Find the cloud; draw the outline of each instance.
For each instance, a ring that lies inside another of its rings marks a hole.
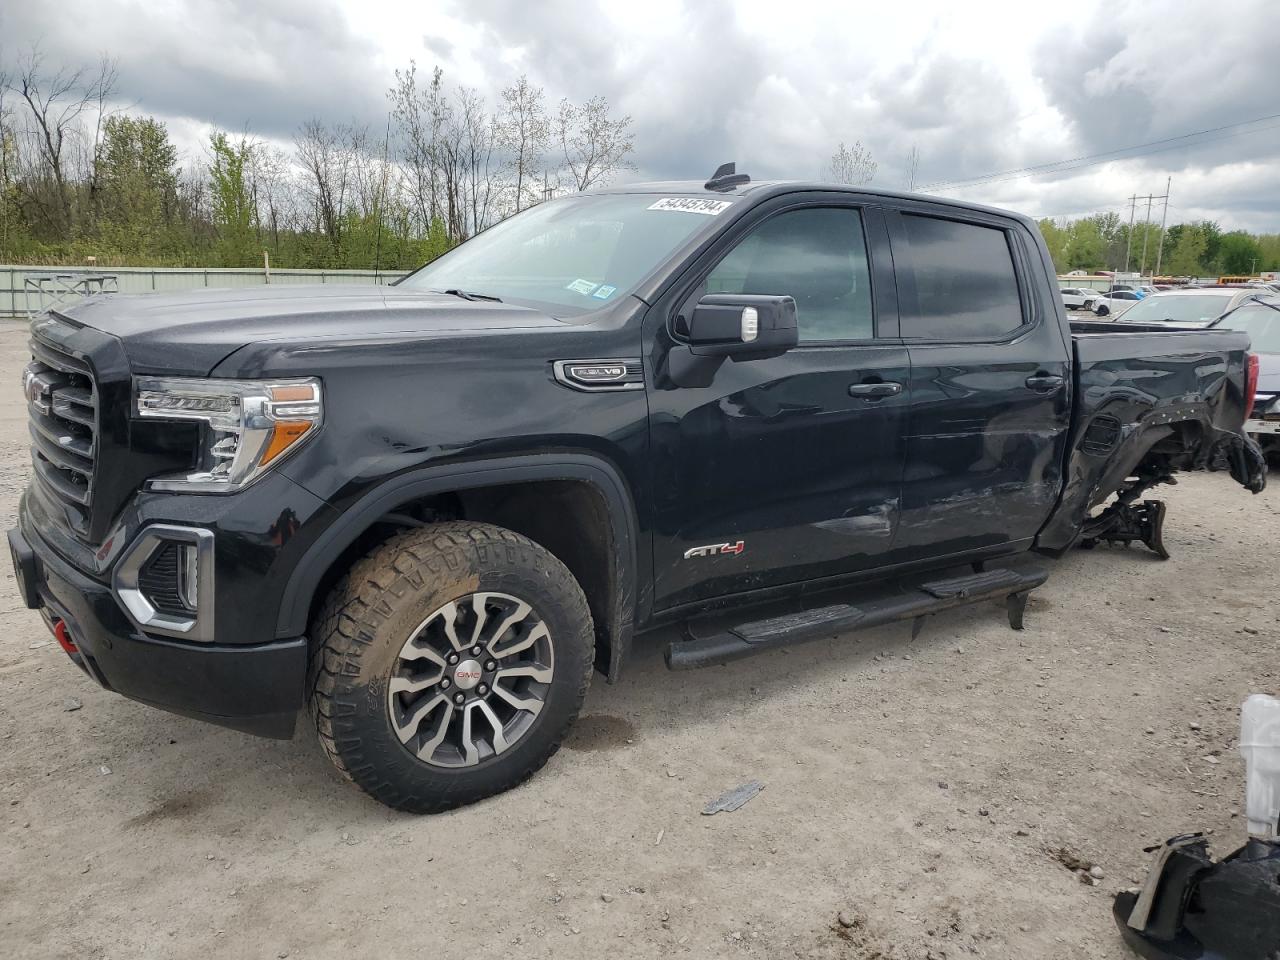
[[[9,12],[4,31],[7,58],[19,56],[29,43],[38,43],[49,66],[94,62],[103,52],[119,61],[119,96],[141,111],[275,137],[289,137],[301,122],[313,115],[346,119],[375,117],[385,111],[384,78],[371,76],[365,66],[377,59],[377,46],[352,35],[341,7],[333,0],[219,0],[184,3],[58,1],[54,3],[19,4]]]
[[[546,91],[549,104],[601,95],[633,118],[639,178],[701,178],[729,159],[758,178],[816,178],[839,142],[863,141],[879,163],[876,186],[905,187],[908,150],[921,151],[917,183],[952,181],[1097,153],[1280,112],[1275,96],[1274,41],[1264,0],[1218,3],[1184,0],[1173,15],[1163,3],[1080,1],[1069,9],[996,0],[977,17],[971,8],[935,0],[875,7],[824,0],[789,0],[783,13],[774,0],[647,0],[643,5],[581,0],[167,0],[64,0],[7,6],[0,19],[0,54],[11,58],[21,46],[40,39],[50,61],[91,62],[103,48],[119,59],[122,97],[186,132],[216,126],[284,140],[308,117],[383,125],[393,72],[415,58],[422,69],[442,65],[448,82],[479,88],[491,101],[522,72]],[[1241,133],[1241,127],[1179,142],[1146,156],[1049,174],[942,188],[948,194],[1047,215],[1127,208],[1130,194],[1162,191],[1167,176],[1174,177],[1172,218],[1205,215],[1254,230],[1280,230],[1274,171],[1280,162],[1280,120],[1271,131]]]

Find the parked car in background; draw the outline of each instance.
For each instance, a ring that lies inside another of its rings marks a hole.
[[[1061,289],[1062,298],[1065,306],[1070,309],[1079,309],[1092,310],[1095,302],[1103,295],[1100,291],[1088,288],[1078,288],[1066,287]]]
[[[1125,312],[1136,303],[1143,299],[1143,295],[1131,290],[1124,290],[1114,289],[1099,297],[1093,307],[1093,312],[1100,317],[1116,316]]]
[[[1259,444],[1268,456],[1280,456],[1280,295],[1260,294],[1244,302],[1210,325],[1216,328],[1231,329],[1249,334],[1251,341],[1251,352],[1258,357],[1259,368],[1253,408],[1247,420],[1245,429]]]
[[[1159,292],[1144,299],[1125,312],[1121,320],[1127,323],[1163,324],[1204,328],[1245,301],[1258,295],[1258,291],[1247,288],[1204,288]]]

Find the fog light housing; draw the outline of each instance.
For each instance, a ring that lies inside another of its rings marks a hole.
[[[198,642],[213,642],[214,536],[206,529],[157,524],[146,528],[126,551],[116,567],[113,584],[117,598],[138,627],[147,633],[182,638]]]

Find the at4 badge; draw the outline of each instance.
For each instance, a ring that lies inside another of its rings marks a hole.
[[[691,548],[684,553],[685,559],[723,555],[739,555],[745,550],[745,543],[742,539],[732,543],[719,543]]]

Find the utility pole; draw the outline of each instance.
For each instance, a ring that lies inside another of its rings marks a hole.
[[[1171,176],[1167,178],[1166,191],[1162,212],[1162,216],[1156,262],[1154,271],[1154,275],[1160,275],[1162,258],[1163,242],[1165,234],[1168,208],[1168,201],[1171,190]]]
[[[388,112],[382,159],[382,175],[379,192],[375,202],[376,234],[374,274],[374,283],[378,284],[380,280],[380,256],[382,236],[383,214],[388,172],[389,130],[391,119],[391,113]]]
[[[1129,197],[1131,203],[1131,213],[1126,240],[1126,254],[1124,270],[1126,274],[1129,270],[1131,249],[1132,243],[1132,233],[1137,197],[1136,195]]]
[[[1149,194],[1146,199],[1148,200],[1147,206],[1146,217],[1144,223],[1144,232],[1142,254],[1139,272],[1140,278],[1145,272],[1146,259],[1149,236],[1150,217],[1152,204],[1154,197]]]

